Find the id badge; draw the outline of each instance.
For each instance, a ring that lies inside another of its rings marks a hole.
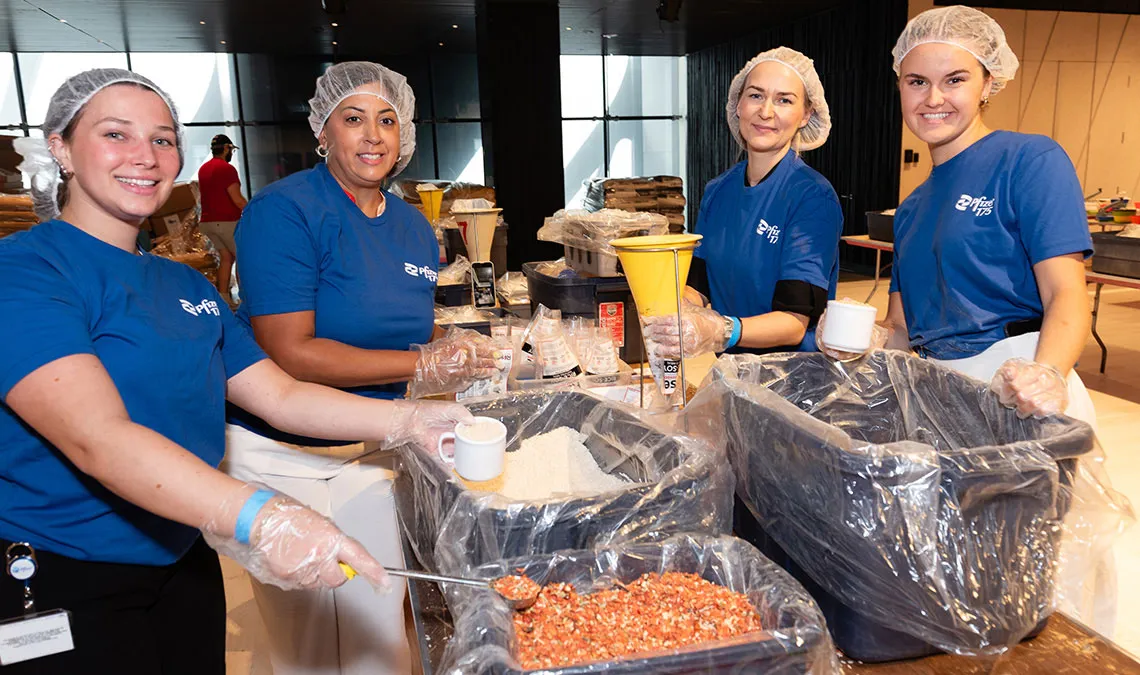
[[[0,621],[0,666],[8,665],[70,651],[75,648],[70,623],[70,611],[58,609]]]

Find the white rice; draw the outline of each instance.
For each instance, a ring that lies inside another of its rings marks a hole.
[[[569,427],[560,427],[547,433],[525,439],[516,451],[507,453],[504,474],[498,479],[471,487],[496,492],[512,500],[535,500],[570,494],[577,496],[594,495],[627,486],[628,482],[620,477],[603,472],[584,443],[586,436]]]

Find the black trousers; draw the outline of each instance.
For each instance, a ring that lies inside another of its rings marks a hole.
[[[226,610],[222,575],[217,555],[200,537],[191,549],[175,564],[163,567],[81,561],[37,550],[39,569],[32,582],[37,611],[56,609],[70,610],[74,651],[1,667],[0,675],[216,675],[225,675]],[[22,616],[23,584],[0,571],[0,617],[5,619]],[[0,539],[0,554],[11,543]]]

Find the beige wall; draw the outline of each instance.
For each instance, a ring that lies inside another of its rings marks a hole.
[[[1122,190],[1134,198],[1140,198],[1140,16],[1065,12],[985,9],[1002,27],[1021,65],[1014,80],[992,99],[985,119],[991,128],[1049,135],[1065,148],[1076,168],[1086,195],[1103,188],[1103,196],[1113,196]],[[921,152],[921,163],[902,166],[900,187],[900,202],[928,176],[931,167],[928,149],[903,125],[903,148]],[[932,0],[909,0],[911,17],[934,6]]]

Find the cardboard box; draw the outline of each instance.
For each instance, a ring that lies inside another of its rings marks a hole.
[[[198,185],[196,181],[175,184],[169,198],[148,220],[148,225],[153,237],[163,236],[177,231],[185,220],[197,212],[199,205],[199,196]]]

